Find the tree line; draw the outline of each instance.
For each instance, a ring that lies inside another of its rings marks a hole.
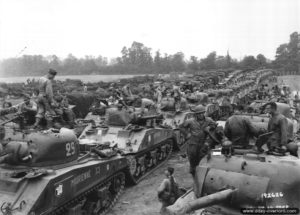
[[[102,74],[161,74],[173,72],[195,72],[220,69],[253,69],[269,67],[276,68],[286,71],[298,71],[299,67],[299,40],[298,33],[296,31],[290,35],[290,39],[289,43],[282,44],[277,48],[275,60],[271,62],[262,54],[246,56],[241,60],[233,59],[228,52],[226,56],[220,56],[214,51],[208,54],[205,58],[199,59],[195,56],[192,56],[186,61],[184,53],[180,52],[173,54],[162,53],[158,50],[153,53],[152,49],[139,42],[133,42],[130,47],[123,47],[121,51],[121,56],[110,60],[102,56],[95,57],[91,56],[86,56],[83,58],[77,58],[70,53],[65,59],[61,59],[54,55],[49,56],[35,55],[23,55],[22,57],[5,59],[0,62],[0,76],[32,76],[44,74],[48,68],[52,68],[58,70],[61,75],[79,75]]]

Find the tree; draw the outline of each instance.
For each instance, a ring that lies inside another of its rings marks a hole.
[[[125,45],[121,51],[122,57],[122,63],[127,64],[129,64],[129,52],[126,46]]]
[[[245,68],[250,69],[254,69],[258,67],[258,63],[254,56],[250,55],[252,56],[245,56],[241,63],[242,67]]]
[[[257,62],[260,68],[261,67],[265,67],[267,65],[267,61],[266,57],[262,54],[258,54],[256,57]]]
[[[294,71],[298,72],[299,70],[300,59],[299,54],[299,46],[298,48],[299,41],[299,37],[298,32],[295,32],[290,35],[290,39],[289,43],[286,43],[282,44],[277,48],[276,53],[275,60],[273,63],[276,67],[284,70],[285,71]]]
[[[178,52],[172,56],[171,61],[172,67],[175,72],[183,72],[185,70],[186,66],[186,64],[184,60],[184,54],[182,52]]]
[[[223,56],[218,56],[216,59],[215,63],[216,67],[216,68],[220,69],[224,69],[229,67],[228,64],[228,58]]]
[[[196,56],[192,56],[191,55],[190,60],[188,64],[188,68],[194,72],[198,71],[200,68],[198,60]]]
[[[216,52],[214,51],[210,53],[206,58],[202,59],[201,58],[200,65],[201,69],[209,70],[211,69],[215,69],[216,67],[216,63],[215,65],[216,59]]]

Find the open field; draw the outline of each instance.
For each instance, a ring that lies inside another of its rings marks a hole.
[[[290,86],[291,90],[294,91],[300,91],[300,76],[281,76],[279,77],[278,78],[278,83],[280,84],[284,83],[283,84]]]

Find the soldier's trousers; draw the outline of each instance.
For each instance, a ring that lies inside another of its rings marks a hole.
[[[39,96],[38,100],[37,102],[38,106],[43,106],[44,110],[50,112],[51,110],[50,103],[49,105],[49,100],[44,96]]]
[[[208,149],[206,145],[199,143],[195,144],[193,143],[189,143],[187,147],[187,153],[190,165],[190,172],[193,176],[195,174],[195,170],[198,165],[203,157],[207,154]]]

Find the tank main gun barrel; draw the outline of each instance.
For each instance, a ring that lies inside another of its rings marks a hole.
[[[233,193],[234,193],[238,190],[236,189],[227,189],[222,191],[215,193],[190,201],[186,201],[184,202],[179,200],[183,200],[181,199],[177,200],[175,204],[168,207],[166,209],[164,212],[164,215],[184,215],[193,211],[197,210],[214,205],[224,202],[230,199]],[[190,193],[190,195],[195,195],[192,193]]]

